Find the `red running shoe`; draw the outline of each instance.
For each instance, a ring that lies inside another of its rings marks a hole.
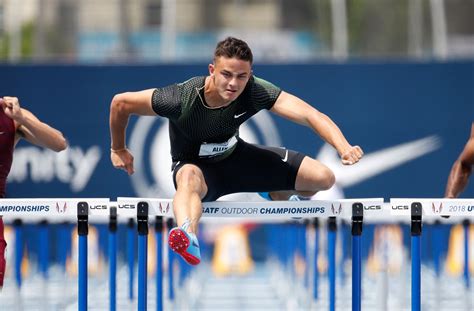
[[[179,227],[175,227],[170,231],[168,239],[169,248],[181,256],[188,264],[193,265],[198,265],[201,260],[199,245],[197,239],[186,232],[186,231]]]

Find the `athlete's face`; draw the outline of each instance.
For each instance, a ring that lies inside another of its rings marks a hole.
[[[214,64],[209,64],[209,70],[211,78],[213,81],[219,96],[221,97],[224,102],[228,103],[236,99],[243,91],[251,75],[251,65],[249,61],[242,60],[235,58],[229,58],[221,56],[215,59]]]

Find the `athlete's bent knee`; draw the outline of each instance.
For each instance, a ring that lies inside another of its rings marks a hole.
[[[202,174],[199,169],[194,166],[189,165],[185,165],[177,171],[176,179],[177,187],[178,189],[182,187],[189,188],[197,192],[201,192],[203,187],[202,185],[203,183]]]
[[[331,188],[335,183],[336,180],[335,177],[334,173],[329,168],[325,168],[320,172],[321,176],[321,182],[320,184],[321,190],[327,190]]]

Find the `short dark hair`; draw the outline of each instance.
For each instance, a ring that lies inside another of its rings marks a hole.
[[[253,58],[252,52],[250,48],[245,41],[232,37],[227,37],[227,38],[219,42],[216,47],[214,54],[214,61],[218,56],[223,56],[228,58],[232,58],[234,57],[241,60],[248,61],[252,64]]]

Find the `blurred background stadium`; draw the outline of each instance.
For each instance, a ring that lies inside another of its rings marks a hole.
[[[228,34],[247,39],[254,51],[258,62],[301,62],[319,60],[341,60],[357,58],[370,59],[442,59],[471,58],[474,54],[474,26],[472,22],[473,0],[369,0],[351,1],[329,0],[228,0],[106,0],[102,1],[80,0],[1,0],[0,5],[0,58],[7,62],[60,62],[65,63],[160,62],[207,61],[217,40]]]
[[[131,177],[112,168],[109,158],[108,114],[110,101],[115,93],[163,86],[183,81],[194,75],[206,75],[216,42],[230,35],[246,40],[255,54],[255,74],[304,99],[335,120],[352,143],[361,145],[367,156],[357,167],[350,168],[339,166],[335,153],[309,130],[262,112],[243,126],[242,134],[251,141],[271,145],[284,145],[317,158],[336,171],[337,185],[321,196],[325,198],[385,197],[442,197],[451,166],[468,139],[474,116],[474,0],[101,0],[0,0],[0,95],[18,96],[23,106],[62,131],[68,139],[70,148],[58,154],[22,143],[18,144],[6,196],[13,198],[49,197],[107,197],[113,199],[119,196],[172,197],[174,189],[170,181],[170,161],[166,122],[158,118],[133,118],[129,124],[127,143],[136,157],[137,173]],[[196,279],[203,288],[189,303],[182,295],[174,305],[169,300],[167,307],[207,310],[312,309],[310,294],[293,299],[295,293],[274,283],[303,284],[295,276],[308,274],[308,266],[301,263],[301,251],[291,258],[293,275],[277,265],[267,247],[269,227],[247,224],[239,227],[203,228],[203,239],[209,242],[208,262],[191,274],[186,290],[196,289]],[[459,224],[449,219],[438,233],[427,229],[424,241],[424,310],[471,310],[473,290],[462,285],[463,237]],[[409,309],[409,298],[402,293],[409,285],[407,225],[385,226],[378,224],[367,230],[367,244],[364,253],[366,291],[363,309],[382,310],[380,298],[381,271],[390,272],[391,284],[387,310]],[[225,230],[227,236],[250,242],[248,255],[239,262],[256,264],[242,273],[232,273],[233,261],[212,270],[215,230]],[[53,269],[67,265],[58,257],[57,246],[50,244],[51,271],[48,282],[53,290],[69,281],[71,293],[62,297],[46,294],[45,310],[61,310],[76,307],[74,270]],[[0,310],[18,308],[35,311],[33,291],[16,289],[13,267],[9,265],[6,286],[0,296]],[[37,263],[40,249],[35,225],[27,226],[30,238],[25,240],[25,288],[37,288],[42,275]],[[97,225],[96,266],[106,265],[106,239],[99,238],[107,227]],[[341,272],[339,309],[350,309],[350,284]],[[442,240],[443,264],[439,281],[434,271],[432,246]],[[384,264],[376,252],[388,247],[401,247],[396,261]],[[267,305],[242,304],[255,287],[269,301]],[[97,288],[108,284],[102,268],[92,272]],[[474,198],[474,187],[471,183],[461,197]],[[57,241],[60,228],[52,225],[50,235]],[[135,305],[127,302],[124,291],[122,309],[133,309]],[[438,294],[432,284],[451,284]],[[125,242],[121,242],[120,261],[125,262]],[[322,293],[327,271],[322,258]],[[68,231],[72,237],[64,243],[71,245],[75,233],[71,224]],[[323,295],[317,306],[326,309]],[[219,295],[205,295],[214,291],[227,298],[219,300]],[[341,271],[349,272],[340,258]],[[254,195],[242,195],[242,199],[255,199]],[[349,247],[340,245],[341,254]],[[74,260],[71,249],[67,258]],[[122,238],[126,228],[120,227]],[[308,237],[315,233],[308,228]]]

